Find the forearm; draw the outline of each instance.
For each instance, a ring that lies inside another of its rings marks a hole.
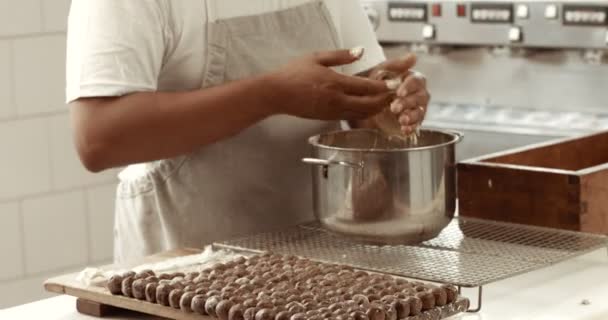
[[[107,168],[168,158],[188,153],[201,147],[232,136],[275,112],[272,108],[274,98],[271,84],[266,83],[265,78],[259,77],[235,82],[211,88],[186,92],[177,92],[137,93],[122,97],[109,99],[105,98],[84,99],[73,103],[72,112],[76,135],[76,142],[83,162],[91,171],[99,171]]]

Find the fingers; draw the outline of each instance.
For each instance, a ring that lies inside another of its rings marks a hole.
[[[425,77],[421,74],[417,72],[412,72],[403,82],[397,91],[397,97],[405,98],[407,95],[426,88],[426,81]]]
[[[358,60],[363,56],[364,52],[364,47],[357,47],[349,50],[323,51],[317,52],[312,55],[312,59],[319,64],[328,67],[340,66],[343,65],[350,64]]]
[[[362,119],[367,118],[376,114],[383,110],[391,101],[392,97],[391,93],[383,93],[383,94],[364,96],[341,95],[337,100],[337,104],[336,107],[341,109],[344,119],[350,120],[351,119]]]
[[[403,126],[414,126],[419,124],[423,121],[426,111],[423,107],[417,107],[419,108],[409,109],[402,113],[399,117],[399,121],[402,127]]]
[[[417,57],[413,54],[409,54],[401,58],[390,60],[382,64],[380,70],[392,72],[401,74],[405,73],[415,66],[417,61]]]
[[[418,127],[417,125],[414,125],[410,126],[401,126],[401,130],[404,135],[408,136],[414,133]]]
[[[349,95],[355,95],[359,96],[370,95],[375,95],[389,92],[386,82],[378,80],[374,80],[367,78],[353,76],[349,76],[340,74],[336,74],[336,81],[343,92]]]
[[[430,100],[430,96],[426,90],[421,90],[404,98],[398,98],[391,103],[390,109],[392,113],[398,114],[404,111],[404,110],[413,109],[417,108],[421,106],[427,106]]]
[[[397,98],[391,103],[390,108],[391,112],[398,115],[398,120],[401,126],[401,130],[404,134],[408,135],[414,132],[417,127],[422,123],[426,114],[426,109],[430,100],[430,96],[426,88],[426,80],[420,73],[412,72],[403,82],[397,91]]]

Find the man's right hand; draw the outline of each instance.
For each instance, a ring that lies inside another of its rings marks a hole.
[[[383,81],[354,76],[343,75],[331,69],[333,67],[350,64],[360,59],[363,53],[361,49],[318,52],[290,63],[271,75],[272,95],[276,113],[283,113],[303,118],[325,120],[348,120],[365,119],[378,113],[389,105],[394,96]]]

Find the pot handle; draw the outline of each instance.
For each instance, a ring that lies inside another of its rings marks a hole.
[[[302,162],[307,164],[319,166],[341,166],[353,168],[358,169],[362,169],[365,167],[364,166],[363,162],[357,163],[349,162],[345,161],[329,160],[313,158],[304,158],[303,157]]]

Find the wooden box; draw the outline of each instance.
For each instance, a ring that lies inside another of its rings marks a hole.
[[[596,134],[533,145],[464,161],[458,164],[458,184],[459,214],[463,216],[593,233],[608,234],[608,131]]]

